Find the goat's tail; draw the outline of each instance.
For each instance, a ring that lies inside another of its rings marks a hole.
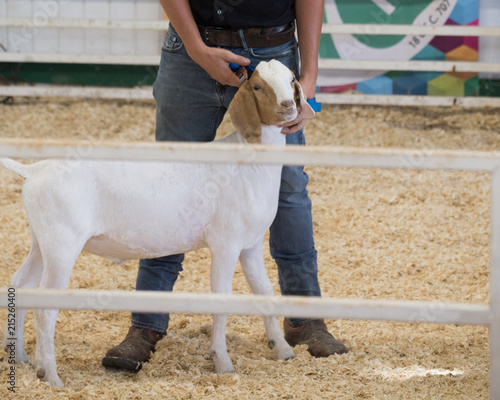
[[[13,172],[25,179],[27,178],[28,170],[27,166],[8,158],[0,158],[0,165]]]

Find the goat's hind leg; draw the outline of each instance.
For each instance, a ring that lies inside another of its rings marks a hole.
[[[75,238],[73,240],[66,237],[60,237],[58,241],[51,238],[50,243],[46,242],[40,244],[45,267],[43,271],[39,288],[42,289],[66,289],[68,285],[72,269],[77,258],[83,247],[81,241]],[[37,377],[42,380],[49,382],[51,386],[64,386],[57,373],[57,367],[55,358],[54,341],[54,335],[58,309],[39,309],[35,311],[36,342],[36,349]]]
[[[24,325],[26,310],[15,307],[13,314],[8,309],[8,315],[4,330],[4,334],[2,342],[2,346],[9,354],[14,350],[16,363],[21,362],[28,363],[29,359],[24,348]],[[39,284],[43,268],[43,261],[38,243],[35,236],[32,233],[32,246],[26,259],[19,269],[13,275],[10,282],[11,288],[34,288]],[[12,298],[15,304],[15,293]]]
[[[245,277],[254,294],[272,296],[274,293],[273,287],[266,272],[263,257],[262,239],[254,247],[241,251],[240,260]],[[268,316],[267,317],[264,312],[263,319],[269,346],[275,350],[277,359],[285,360],[296,357],[292,347],[286,341],[277,321],[276,317]]]

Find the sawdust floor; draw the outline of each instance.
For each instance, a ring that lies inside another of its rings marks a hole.
[[[211,361],[205,358],[209,344],[210,316],[173,315],[168,336],[162,341],[151,362],[138,374],[106,371],[99,362],[107,349],[122,340],[131,319],[127,313],[60,311],[55,338],[59,374],[67,387],[52,388],[37,379],[32,365],[20,365],[16,371],[18,390],[14,396],[7,392],[5,358],[0,364],[0,397],[22,399],[237,399],[488,399],[489,361],[488,331],[485,327],[336,320],[328,322],[329,329],[349,347],[349,354],[314,360],[302,346],[296,349],[297,357],[290,361],[276,361],[267,346],[261,319],[252,317],[230,317],[228,327],[229,353],[236,367],[236,374],[215,375]],[[308,168],[323,296],[346,298],[418,300],[484,304],[488,303],[489,225],[489,177],[484,173],[325,168]],[[318,145],[405,147],[431,151],[436,148],[455,149],[500,150],[500,110],[467,110],[455,108],[420,108],[329,106],[307,128],[307,143]],[[14,105],[0,106],[0,137],[80,139],[84,145],[87,140],[152,141],[154,129],[154,105],[149,102],[62,100],[58,99],[17,99]],[[26,257],[30,244],[28,225],[20,201],[21,180],[9,172],[0,170],[0,286],[8,287],[10,276]],[[134,290],[137,261],[118,266],[98,257],[83,253],[78,260],[71,279],[70,288]],[[208,254],[205,250],[187,255],[184,270],[176,286],[176,291],[209,292]],[[27,352],[33,356],[35,343],[33,319],[29,311],[26,330]],[[239,268],[235,274],[234,287],[236,294],[249,292]],[[278,292],[276,269],[266,251],[266,262],[269,274]],[[430,321],[437,317],[440,309],[431,309],[425,312]],[[1,309],[0,318],[4,320],[6,313]]]

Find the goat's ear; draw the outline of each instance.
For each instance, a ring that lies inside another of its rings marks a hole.
[[[297,79],[295,79],[294,84],[294,93],[296,106],[300,108],[300,113],[303,118],[308,119],[315,117],[315,112],[312,108],[307,102],[305,96],[302,91],[301,85],[299,83]]]
[[[251,84],[247,81],[239,88],[229,106],[228,111],[232,122],[235,128],[248,143],[261,143],[262,130],[261,125],[261,119],[258,110],[255,97],[252,90]]]

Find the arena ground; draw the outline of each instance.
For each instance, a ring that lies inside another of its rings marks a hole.
[[[208,351],[211,316],[173,315],[168,336],[161,341],[151,362],[138,374],[104,370],[100,362],[107,349],[122,340],[131,319],[128,313],[82,311],[60,311],[55,335],[56,357],[65,388],[53,388],[38,380],[32,365],[19,365],[16,370],[17,394],[7,392],[7,354],[0,349],[0,397],[16,399],[252,399],[443,399],[464,400],[489,398],[489,348],[487,327],[338,320],[327,321],[329,329],[350,348],[349,354],[314,360],[303,347],[296,348],[297,357],[289,361],[276,361],[266,344],[262,321],[256,317],[229,317],[227,347],[237,370],[235,374],[215,375],[212,362],[204,356]],[[488,174],[465,172],[327,168],[308,168],[323,296],[345,298],[416,300],[488,304],[490,180]],[[431,152],[436,149],[500,150],[500,109],[471,110],[458,108],[325,106],[324,111],[308,124],[306,136],[309,144],[366,147],[402,147]],[[154,141],[154,104],[150,102],[18,98],[13,105],[0,105],[0,137],[59,139],[89,140]],[[29,230],[20,197],[22,180],[8,171],[0,170],[0,287],[8,287],[10,276],[24,260],[30,247]],[[134,290],[137,260],[119,266],[93,255],[82,254],[76,263],[69,287],[75,289]],[[204,250],[188,254],[175,291],[209,292],[209,253]],[[35,340],[32,312],[28,313],[26,330],[27,352],[33,357]],[[234,292],[243,294],[249,291],[239,266],[234,278]],[[266,247],[266,266],[277,293],[277,273]],[[439,314],[439,308],[428,310],[429,323]],[[5,321],[6,310],[0,310],[0,320]]]

